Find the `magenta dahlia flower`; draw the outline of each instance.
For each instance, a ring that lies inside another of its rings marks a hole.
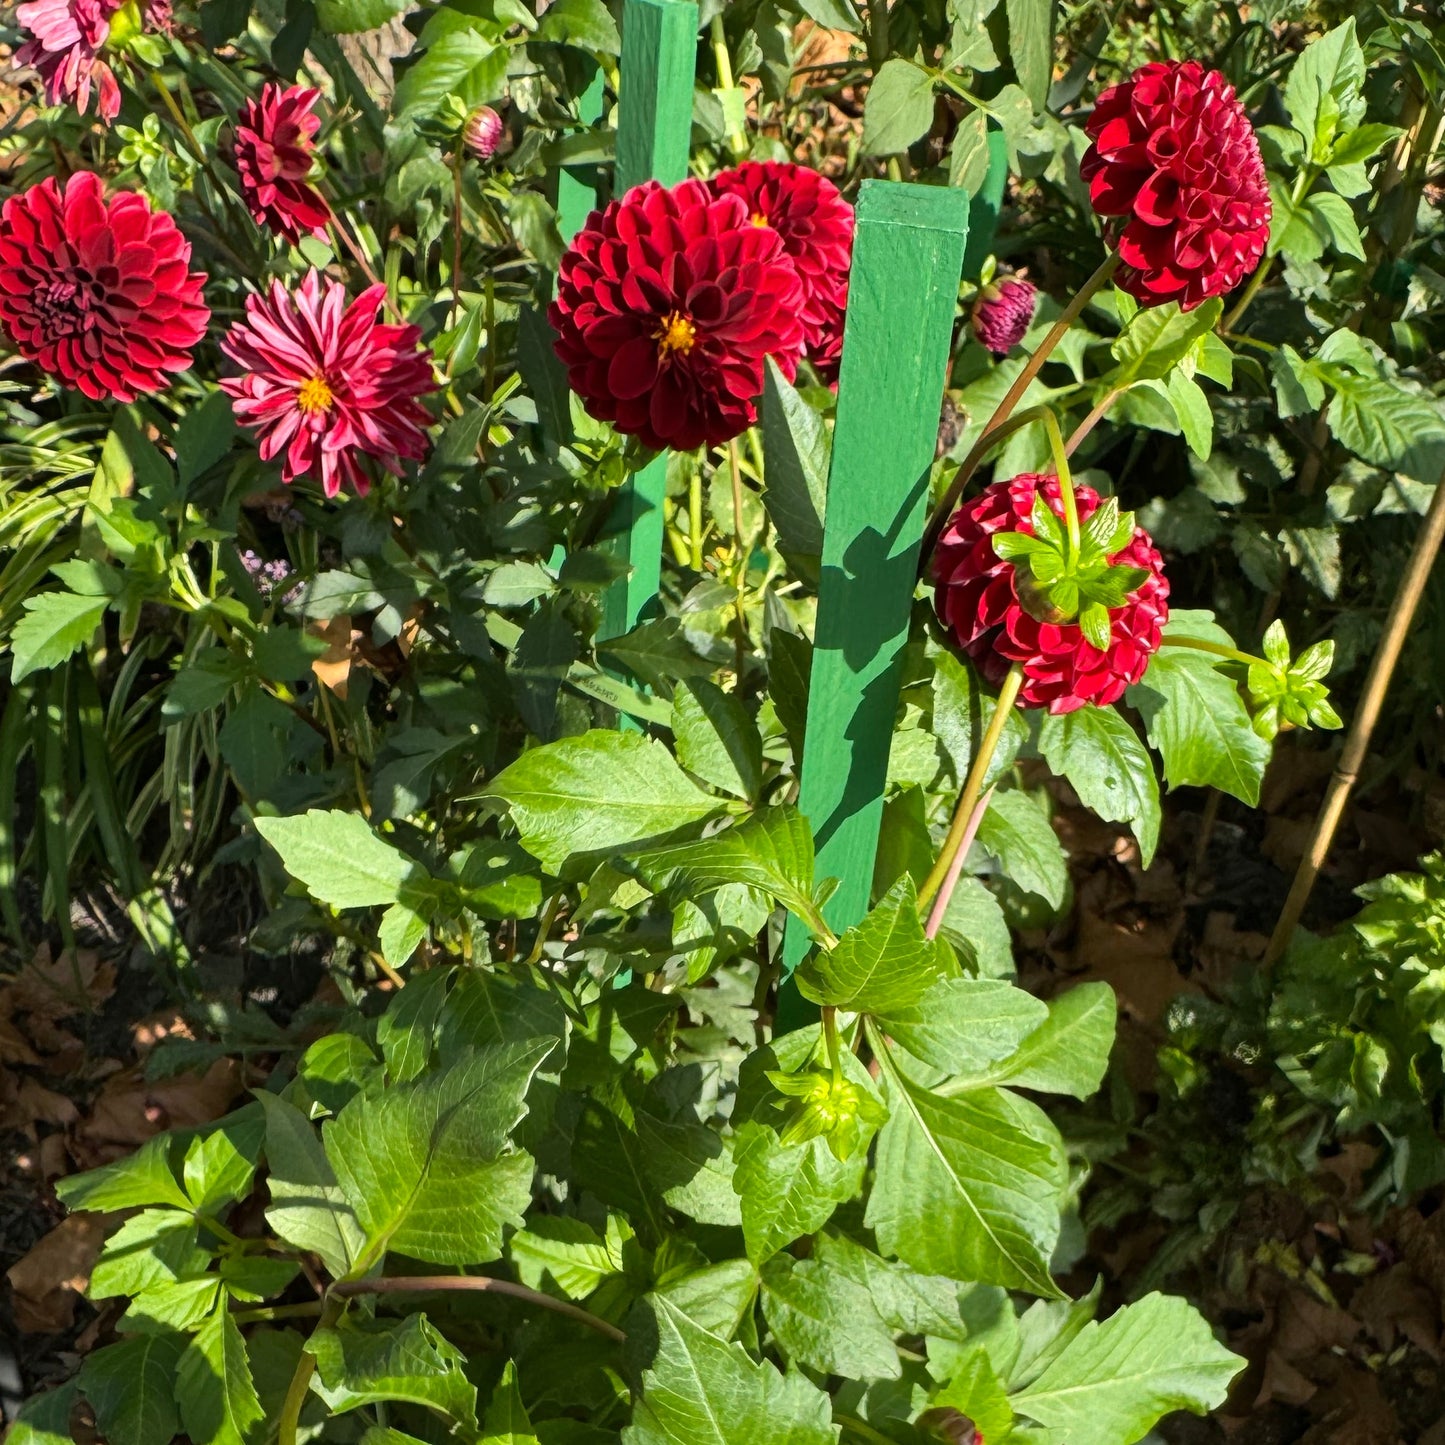
[[[714,196],[701,181],[687,180],[671,188],[649,181],[591,215],[560,263],[557,296],[547,313],[572,387],[591,414],[655,449],[687,450],[726,442],[754,423],[765,358],[770,354],[789,379],[794,375],[803,339],[801,282],[776,230],[752,224],[746,205],[737,195]]]
[[[805,353],[827,379],[835,380],[841,353],[855,214],[832,181],[805,166],[775,162],[750,162],[716,174],[708,184],[716,195],[738,194],[748,208],[751,224],[775,229],[797,270],[804,291],[803,314]]]
[[[1092,141],[1080,164],[1096,212],[1109,220],[1108,233],[1120,256],[1116,283],[1146,305],[1175,300],[1186,310],[1231,290],[1256,268],[1264,254],[1270,231],[1271,201],[1258,142],[1246,111],[1223,76],[1192,61],[1147,63],[1127,81],[1103,93],[1085,127]]]
[[[328,203],[308,179],[313,165],[314,139],[321,122],[311,109],[319,95],[318,89],[295,86],[284,89],[268,81],[258,98],[244,103],[235,128],[233,155],[245,203],[254,220],[294,245],[306,234],[324,238],[332,213]]]
[[[169,385],[169,374],[185,370],[211,316],[202,296],[206,275],[188,270],[192,250],[169,214],[153,212],[145,196],[121,191],[107,203],[99,175],[78,171],[62,188],[53,176],[6,200],[0,211],[0,325],[20,353],[90,398],[127,401]]]
[[[974,304],[971,319],[973,331],[979,342],[997,357],[1003,357],[1022,340],[1033,320],[1036,308],[1037,295],[1035,287],[1027,281],[1019,278],[1006,278],[983,288]]]
[[[427,453],[430,415],[417,398],[435,389],[429,351],[419,346],[420,329],[413,325],[384,325],[376,320],[386,287],[373,285],[348,305],[343,286],[312,269],[292,294],[276,279],[268,294],[247,297],[245,318],[235,323],[221,343],[223,352],[242,370],[239,376],[221,381],[240,423],[257,431],[262,459],[279,459],[284,483],[308,475],[319,481],[327,498],[336,496],[344,484],[365,496],[370,484],[360,458],[368,456],[394,475],[401,475],[401,459],[421,460]]]
[[[34,67],[41,79],[48,104],[56,105],[69,101],[84,115],[95,88],[97,115],[108,125],[119,112],[121,97],[116,75],[101,55],[144,30],[170,32],[171,0],[31,0],[16,8],[16,21],[30,36],[15,53],[16,65]]]
[[[468,153],[478,160],[485,162],[492,159],[500,146],[504,130],[504,124],[498,112],[490,106],[483,104],[475,107],[467,116],[462,133],[463,144]]]
[[[1140,678],[1161,641],[1169,591],[1161,557],[1145,530],[1134,526],[1126,544],[1106,557],[1109,566],[1139,569],[1137,584],[1107,614],[1107,648],[1090,642],[1078,620],[1050,620],[1050,610],[1030,575],[1020,579],[1027,562],[1001,557],[995,539],[1006,533],[1037,536],[1033,514],[1039,488],[1053,516],[1063,518],[1063,507],[1058,477],[1027,474],[994,483],[956,511],[937,543],[933,561],[936,612],[947,631],[992,685],[1000,685],[1012,664],[1020,662],[1025,677],[1018,697],[1024,706],[1046,707],[1054,714],[1071,712],[1087,704],[1108,705]],[[1085,525],[1102,504],[1097,493],[1087,486],[1074,484],[1079,522]]]

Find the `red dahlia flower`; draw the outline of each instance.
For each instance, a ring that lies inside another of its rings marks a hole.
[[[52,106],[72,100],[82,115],[88,108],[93,84],[97,90],[97,116],[108,125],[118,114],[121,101],[119,86],[111,66],[101,58],[102,50],[120,45],[142,30],[170,31],[171,0],[125,0],[30,0],[16,8],[16,21],[31,34],[15,55],[17,65],[34,67],[41,77],[47,100]]]
[[[1162,559],[1146,532],[1136,526],[1126,545],[1108,555],[1109,564],[1142,570],[1144,577],[1107,615],[1109,645],[1102,649],[1088,641],[1078,620],[1050,621],[1047,601],[1041,605],[1025,559],[1009,560],[997,554],[994,538],[1012,532],[1029,539],[1037,535],[1034,517],[1036,495],[1040,489],[1054,517],[1064,516],[1058,478],[1028,474],[992,484],[955,513],[939,540],[934,556],[935,604],[944,627],[992,685],[1000,685],[1013,662],[1022,664],[1024,680],[1019,696],[1025,706],[1047,706],[1051,714],[1067,713],[1087,704],[1109,705],[1143,675],[1150,656],[1158,649],[1167,615],[1168,584],[1162,572]],[[1089,487],[1075,484],[1074,490],[1081,527],[1101,506],[1099,495]]]
[[[557,297],[547,313],[557,337],[555,348],[588,412],[654,448],[687,450],[731,440],[756,420],[756,400],[762,390],[764,357],[771,354],[789,379],[793,376],[802,342],[802,285],[775,229],[751,225],[745,204],[738,196],[713,196],[700,181],[687,180],[670,189],[649,181],[591,216],[560,263]]]
[[[319,480],[327,497],[334,497],[345,483],[364,496],[370,485],[359,458],[369,456],[395,475],[401,475],[400,458],[419,460],[426,455],[431,417],[416,398],[435,389],[428,350],[417,347],[421,329],[413,325],[382,325],[375,320],[386,287],[373,285],[347,306],[344,286],[329,279],[322,284],[314,268],[291,295],[277,279],[267,296],[248,296],[245,319],[232,326],[221,348],[243,373],[219,384],[232,399],[237,420],[259,432],[262,459],[280,458],[284,483],[309,474]]]
[[[183,371],[191,364],[191,351],[205,333],[210,313],[201,296],[206,275],[188,270],[192,250],[169,214],[153,212],[145,196],[123,191],[106,202],[100,178],[92,172],[78,172],[61,188],[53,176],[6,200],[0,212],[0,324],[20,353],[90,398],[126,401],[168,386],[169,373]]]
[[[1175,300],[1186,310],[1231,290],[1260,264],[1269,235],[1271,202],[1258,142],[1244,108],[1223,76],[1192,61],[1150,63],[1101,96],[1086,127],[1092,142],[1080,165],[1097,213],[1112,220],[1109,233],[1121,259],[1116,282],[1145,305]]]
[[[835,379],[841,352],[855,214],[832,181],[804,166],[774,162],[749,162],[714,176],[708,184],[716,195],[738,194],[747,206],[752,225],[770,227],[778,233],[798,272],[803,288],[804,347],[807,356],[829,380]]]
[[[1028,281],[1016,278],[1007,278],[983,288],[973,308],[971,321],[975,335],[986,348],[997,356],[1004,356],[1022,340],[1032,322],[1036,307],[1036,289]]]
[[[244,103],[235,130],[234,159],[245,203],[254,220],[294,245],[306,234],[324,238],[332,213],[325,199],[308,181],[314,154],[314,138],[322,122],[311,110],[319,94],[318,89],[295,86],[284,89],[268,81],[258,98]]]

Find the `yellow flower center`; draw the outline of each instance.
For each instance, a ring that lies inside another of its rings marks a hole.
[[[334,402],[333,394],[324,376],[316,375],[303,382],[298,389],[297,404],[303,412],[310,413],[326,412]]]
[[[752,213],[750,220],[751,224],[756,227],[766,227],[770,224],[767,216],[760,211]]]
[[[680,312],[672,312],[663,318],[658,330],[653,334],[658,343],[659,356],[665,360],[673,353],[687,354],[695,344],[696,331],[692,322]]]

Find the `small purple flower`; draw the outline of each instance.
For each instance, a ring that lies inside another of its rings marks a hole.
[[[266,561],[253,551],[247,549],[239,552],[240,559],[245,569],[255,584],[258,592],[265,601],[279,600],[282,606],[288,605],[298,596],[302,589],[300,583],[290,586],[286,585],[294,573],[290,563],[283,559]]]
[[[1036,303],[1036,289],[1030,282],[1017,278],[1008,278],[984,287],[974,305],[972,316],[972,325],[976,338],[997,357],[1005,356],[1023,337],[1033,320]]]
[[[466,150],[475,158],[484,162],[491,160],[498,150],[503,131],[503,122],[499,114],[489,106],[483,104],[476,107],[468,114],[463,130],[462,137]]]

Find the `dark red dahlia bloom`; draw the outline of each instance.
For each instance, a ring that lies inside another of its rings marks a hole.
[[[1161,557],[1146,532],[1136,526],[1132,541],[1108,561],[1145,570],[1150,575],[1109,613],[1110,647],[1101,651],[1085,638],[1077,622],[1043,622],[1026,610],[1016,583],[1016,563],[996,555],[993,537],[1009,531],[1034,536],[1031,514],[1039,487],[1055,516],[1064,516],[1058,477],[1027,474],[993,484],[956,511],[940,538],[933,559],[936,609],[944,627],[992,685],[1000,685],[1013,662],[1022,663],[1024,678],[1019,701],[1060,715],[1088,704],[1109,705],[1144,674],[1149,658],[1159,648],[1169,592]],[[1074,489],[1081,524],[1101,505],[1097,492],[1076,483]]]
[[[167,387],[170,375],[191,365],[191,351],[204,334],[211,314],[202,297],[205,274],[188,270],[192,250],[168,214],[153,212],[145,196],[123,191],[106,202],[99,175],[79,171],[61,188],[53,176],[6,200],[0,212],[0,324],[19,352],[92,399],[129,400]]]
[[[974,305],[971,319],[974,332],[980,343],[997,356],[1004,356],[1022,340],[1032,322],[1036,307],[1036,289],[1028,281],[1017,278],[1006,278],[983,289]]]
[[[225,354],[241,368],[242,375],[221,382],[239,422],[258,431],[262,459],[280,458],[284,483],[309,474],[320,481],[326,496],[334,497],[345,483],[364,496],[370,484],[359,458],[369,456],[395,475],[401,475],[401,458],[420,460],[426,456],[431,416],[417,399],[435,388],[429,352],[419,347],[420,329],[413,325],[382,325],[376,319],[386,288],[375,284],[348,305],[343,285],[328,279],[323,284],[313,268],[293,295],[276,279],[268,296],[248,296],[245,319],[234,324],[221,344]]]
[[[1192,61],[1149,63],[1101,96],[1086,127],[1092,142],[1080,165],[1097,213],[1112,220],[1108,231],[1122,261],[1114,279],[1145,305],[1177,300],[1185,310],[1231,290],[1260,264],[1269,236],[1271,203],[1259,145],[1245,109],[1223,76]]]
[[[804,289],[803,317],[805,354],[829,380],[835,379],[841,353],[855,215],[833,182],[805,166],[775,162],[751,162],[716,174],[708,184],[716,195],[737,194],[745,203],[752,224],[775,229],[797,270]]]
[[[490,161],[496,154],[500,146],[504,130],[504,123],[497,111],[488,105],[483,104],[477,106],[469,113],[463,126],[462,137],[464,148],[475,158],[484,162]]]
[[[560,262],[557,297],[547,313],[557,337],[555,348],[588,412],[654,448],[688,450],[731,440],[756,420],[756,400],[762,391],[764,358],[770,354],[791,379],[802,343],[802,284],[776,230],[751,224],[745,203],[736,196],[715,196],[699,181],[687,180],[671,188],[648,181],[592,215]]]
[[[320,91],[295,85],[285,89],[268,81],[257,99],[247,101],[241,110],[235,130],[234,159],[247,209],[258,224],[273,231],[294,245],[305,235],[324,237],[332,215],[329,205],[308,179],[312,169],[315,138],[321,119],[311,111]]]

